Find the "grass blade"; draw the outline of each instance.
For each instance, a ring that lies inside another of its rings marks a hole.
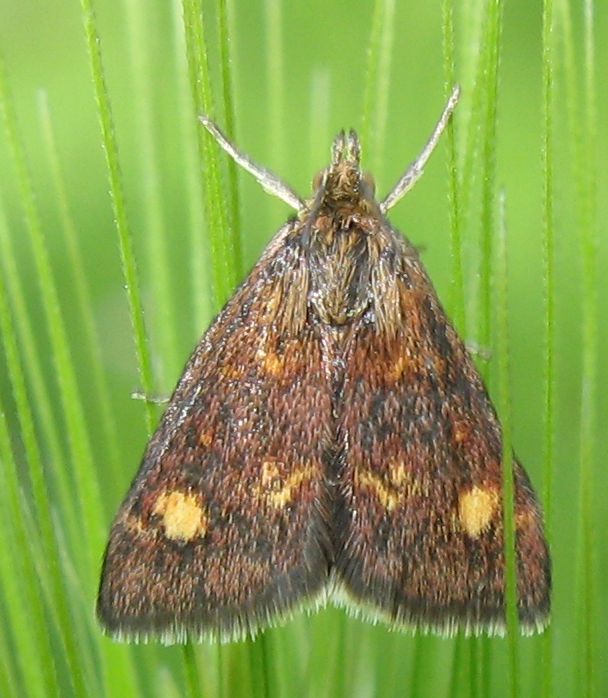
[[[498,378],[501,398],[502,450],[503,518],[505,569],[505,591],[507,638],[508,644],[510,691],[512,698],[517,698],[520,692],[518,645],[517,579],[516,574],[514,496],[514,489],[510,385],[508,303],[508,258],[505,198],[504,193],[499,200],[499,219],[496,256],[496,279],[498,327]]]
[[[227,0],[218,0],[218,24],[219,42],[225,121],[225,132],[230,140],[235,141],[235,108],[231,53],[231,35]],[[227,164],[228,172],[228,203],[230,226],[233,237],[234,262],[239,278],[242,274],[243,268],[238,181],[238,166],[230,157]]]
[[[550,546],[552,541],[553,472],[555,453],[555,353],[556,345],[555,322],[555,255],[553,158],[553,75],[554,51],[553,0],[543,0],[543,126],[541,154],[543,174],[543,252],[545,307],[545,339],[544,422],[545,433],[543,467],[544,478],[543,495],[546,537]],[[543,696],[549,698],[554,694],[553,677],[553,631],[550,625],[545,631],[543,642]]]
[[[388,101],[390,90],[390,72],[393,49],[394,30],[395,0],[375,0],[370,36],[367,51],[367,67],[364,88],[362,127],[362,141],[368,153],[372,154],[370,168],[372,172],[379,172],[383,159],[388,110]]]
[[[145,327],[137,267],[133,247],[133,240],[127,214],[124,190],[110,102],[105,80],[100,45],[100,39],[91,0],[81,0],[84,27],[94,87],[103,146],[108,170],[111,198],[119,244],[122,266],[134,335],[136,355],[142,390],[147,395],[154,395],[151,363]],[[147,430],[151,433],[154,414],[151,402],[143,400]]]
[[[202,188],[205,216],[209,235],[213,280],[213,288],[216,307],[221,307],[233,291],[237,282],[237,270],[235,266],[234,238],[230,232],[224,208],[225,199],[221,187],[218,149],[206,129],[199,127],[197,131],[200,159],[204,166]],[[189,74],[193,100],[197,114],[214,115],[214,102],[211,87],[206,43],[204,31],[202,10],[197,0],[183,0],[183,13]]]
[[[180,361],[177,353],[175,324],[175,308],[171,276],[171,267],[167,262],[169,255],[169,240],[167,235],[157,143],[154,125],[157,120],[153,107],[154,101],[151,86],[151,31],[149,27],[149,14],[155,10],[143,0],[131,0],[123,3],[126,11],[127,42],[133,86],[133,101],[138,127],[136,131],[137,151],[139,155],[138,181],[141,187],[143,211],[143,222],[146,233],[144,238],[147,246],[147,261],[150,277],[155,282],[150,286],[154,301],[150,304],[155,310],[155,326],[159,340],[159,353],[161,360],[156,362],[159,384],[165,388],[163,367],[179,365]]]

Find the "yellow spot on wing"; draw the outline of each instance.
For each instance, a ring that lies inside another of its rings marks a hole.
[[[357,483],[372,490],[384,508],[390,512],[402,502],[413,496],[423,495],[426,489],[423,481],[412,476],[405,463],[398,461],[388,465],[388,479],[384,479],[369,470],[357,472],[356,477]]]
[[[259,491],[270,506],[280,509],[293,500],[295,493],[302,483],[307,481],[313,478],[315,474],[315,468],[311,465],[306,466],[291,473],[286,477],[281,476],[278,465],[284,469],[285,465],[281,462],[265,461],[262,465],[262,471],[261,484]]]
[[[176,490],[169,492],[163,492],[158,498],[153,509],[153,513],[162,516],[166,536],[171,539],[184,541],[188,541],[205,534],[208,526],[208,518],[203,508],[194,496]]]
[[[389,472],[391,483],[396,487],[400,488],[410,481],[411,476],[403,462],[399,461],[398,463],[392,463],[389,467]]]
[[[357,476],[358,483],[373,490],[383,507],[389,511],[393,510],[400,501],[401,496],[393,491],[378,477],[374,474],[368,471],[364,471]]]
[[[262,476],[261,480],[263,488],[267,489],[272,488],[280,487],[281,477],[279,467],[283,469],[285,468],[284,462],[276,461],[265,461],[262,465]]]
[[[497,490],[493,488],[481,488],[474,486],[473,488],[460,495],[458,506],[458,516],[460,524],[466,533],[472,538],[476,538],[487,528],[498,508],[499,500],[499,495]]]

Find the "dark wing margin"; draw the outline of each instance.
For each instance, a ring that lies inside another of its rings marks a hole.
[[[357,614],[382,619],[397,628],[405,627],[448,634],[501,634],[505,631],[501,428],[482,381],[464,346],[447,319],[414,251],[399,261],[400,269],[383,283],[395,284],[391,297],[399,299],[398,322],[380,327],[373,317],[364,318],[352,329],[346,351],[340,438],[345,447],[339,525],[343,532],[336,564],[336,600]],[[538,503],[525,470],[514,460],[516,547],[520,628],[525,634],[540,631],[548,621],[550,601],[550,562]]]
[[[288,224],[249,276],[202,339],[191,358],[112,527],[104,562],[96,612],[105,631],[117,639],[137,641],[155,638],[167,643],[198,639],[237,639],[273,624],[300,607],[322,600],[329,572],[323,473],[324,450],[330,437],[331,397],[323,376],[320,341],[306,317],[306,266],[297,239],[284,241],[292,224]]]

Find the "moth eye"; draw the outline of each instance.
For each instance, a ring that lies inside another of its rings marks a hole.
[[[366,193],[372,198],[375,194],[375,182],[372,175],[366,172],[361,176],[361,182],[364,188]]]
[[[312,181],[312,187],[313,191],[315,191],[320,188],[321,185],[323,180],[324,170],[320,170],[314,177]]]

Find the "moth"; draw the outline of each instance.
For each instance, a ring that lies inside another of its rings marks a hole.
[[[334,139],[331,164],[314,179],[312,198],[303,200],[290,187],[240,153],[208,118],[200,119],[222,148],[270,191],[297,211],[271,240],[257,264],[203,336],[190,359],[113,524],[103,565],[96,613],[104,630],[118,640],[159,640],[167,643],[204,639],[228,641],[249,636],[292,615],[297,609],[319,607],[330,600],[368,618],[385,620],[391,627],[443,633],[500,634],[505,631],[505,567],[503,547],[502,428],[477,368],[444,311],[414,246],[394,229],[385,216],[419,178],[457,104],[460,92],[455,88],[424,150],[382,201],[376,201],[373,179],[361,171],[359,139],[353,130]],[[525,634],[540,631],[548,621],[550,606],[550,559],[539,506],[525,469],[514,459],[517,589],[520,626]]]

